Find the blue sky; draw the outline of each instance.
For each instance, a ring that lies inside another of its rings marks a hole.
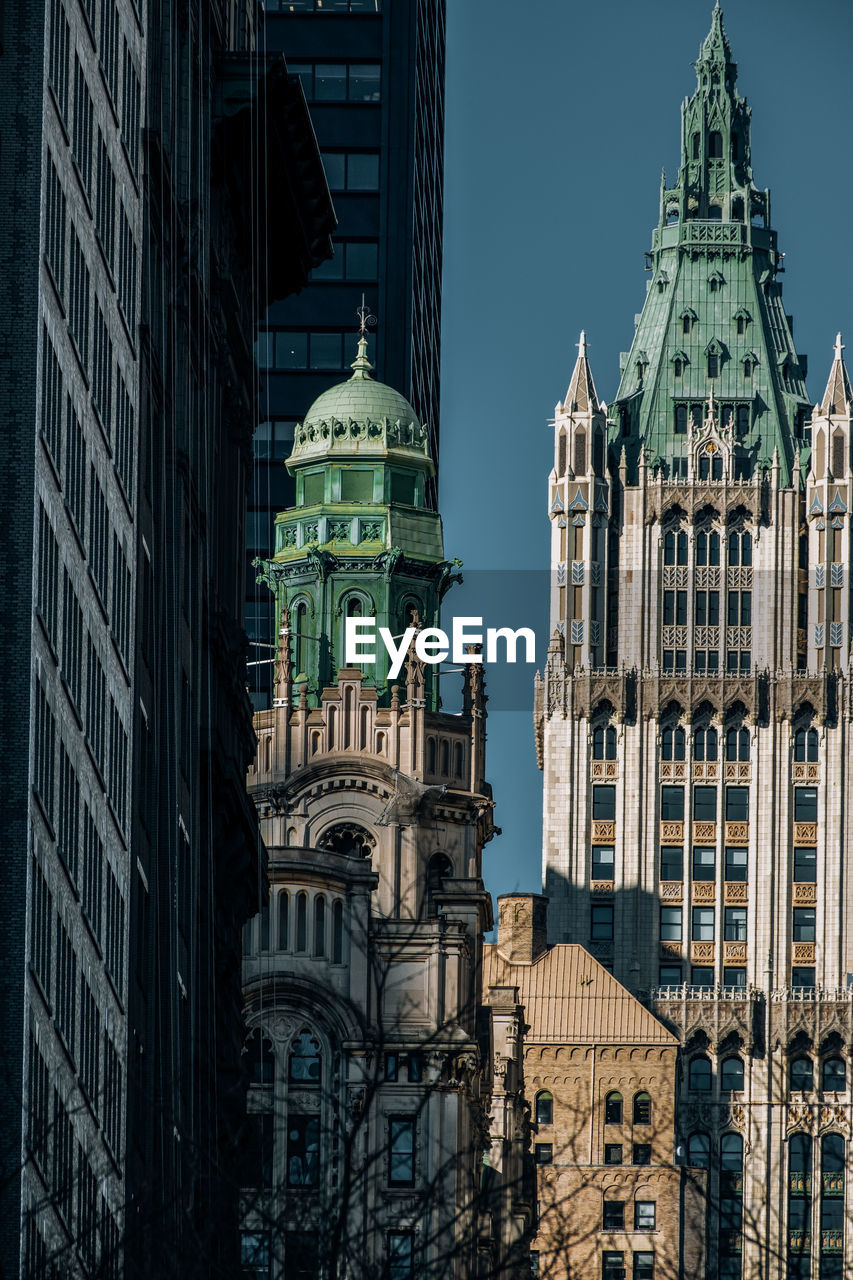
[[[544,570],[548,554],[545,482],[553,454],[548,419],[566,389],[583,327],[599,395],[609,402],[617,387],[619,352],[628,348],[645,293],[644,255],[657,219],[661,167],[672,181],[679,161],[680,102],[696,88],[692,62],[709,27],[712,4],[702,0],[602,0],[591,6],[572,0],[447,0],[447,87],[440,495],[447,555],[461,557],[467,570]],[[798,350],[810,356],[809,391],[813,402],[823,392],[836,331],[846,332],[853,361],[853,255],[850,230],[853,207],[853,80],[848,69],[853,42],[853,5],[847,0],[735,0],[724,8],[725,25],[739,69],[738,87],[753,109],[752,152],[755,184],[772,189],[772,222],[787,257],[784,292]],[[495,711],[489,718],[488,767],[503,835],[484,852],[484,876],[492,894],[541,888],[541,787],[529,712]]]

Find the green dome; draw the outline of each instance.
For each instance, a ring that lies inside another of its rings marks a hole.
[[[430,463],[428,434],[408,400],[397,390],[372,378],[366,339],[362,337],[358,345],[358,354],[352,366],[353,374],[349,379],[328,389],[316,399],[295,431],[294,449],[288,464],[312,461],[320,454],[359,454],[400,452]]]

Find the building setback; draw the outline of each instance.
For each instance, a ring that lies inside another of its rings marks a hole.
[[[675,183],[662,182],[659,224],[653,233],[648,291],[610,408],[598,400],[584,345],[555,420],[555,464],[548,481],[553,577],[551,645],[545,675],[537,686],[536,733],[545,782],[543,858],[553,940],[581,942],[635,994],[642,993],[682,1043],[677,1125],[687,1166],[708,1169],[708,1276],[840,1278],[853,1259],[849,1166],[853,928],[848,880],[853,836],[846,801],[850,783],[850,627],[851,387],[838,337],[825,393],[812,410],[782,295],[781,262],[768,193],[753,182],[749,108],[738,92],[732,54],[718,7],[696,65],[697,91],[682,106],[682,159]]]
[[[295,425],[309,404],[338,376],[343,376],[352,358],[349,339],[362,296],[377,319],[372,356],[380,378],[403,391],[429,431],[432,457],[438,463],[443,177],[445,0],[341,0],[332,4],[303,0],[276,0],[267,4],[263,37],[268,52],[283,50],[306,95],[338,216],[334,257],[312,273],[311,282],[297,297],[271,306],[258,342],[258,363],[263,371],[262,420],[255,441],[255,474],[247,534],[249,558],[268,555],[276,513],[294,503],[295,491],[282,463],[291,451]],[[247,575],[247,632],[257,646],[250,688],[256,710],[271,706],[272,650],[276,630],[270,593]],[[428,505],[436,505],[436,479],[428,481]]]
[[[329,250],[332,208],[298,82],[248,56],[254,41],[250,6],[92,0],[4,6],[0,74],[2,308],[0,312],[0,413],[4,442],[4,674],[0,693],[7,759],[3,777],[5,871],[0,910],[4,968],[0,1015],[4,1033],[0,1106],[0,1272],[121,1275],[125,1267],[158,1275],[207,1273],[236,1254],[236,1183],[228,1178],[226,1153],[241,1123],[239,932],[263,881],[254,820],[242,782],[254,743],[242,675],[243,536],[256,386],[251,349],[259,308],[300,285]],[[253,221],[269,176],[286,242],[267,253]],[[257,123],[266,113],[275,119],[259,148]]]

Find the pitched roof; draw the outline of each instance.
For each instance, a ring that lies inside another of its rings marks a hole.
[[[564,400],[564,408],[570,412],[575,409],[580,412],[597,411],[599,404],[592,375],[586,353],[586,343],[585,332],[581,331],[578,347],[579,353]]]
[[[834,358],[827,385],[820,407],[821,414],[828,416],[834,414],[845,414],[847,410],[846,406],[853,401],[853,392],[842,354],[844,348],[840,332],[836,338]]]
[[[528,1043],[560,1042],[574,1044],[678,1044],[677,1039],[591,955],[579,944],[554,945],[531,964],[512,964],[500,956],[497,943],[484,946],[484,986],[509,986],[517,988],[529,1030],[524,1037]]]

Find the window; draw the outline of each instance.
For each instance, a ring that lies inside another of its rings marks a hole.
[[[686,404],[678,404],[675,408],[675,422],[674,426],[675,434],[687,434],[688,413]],[[684,321],[689,327],[689,319]]]
[[[633,1156],[632,1163],[635,1165],[647,1165],[651,1163],[651,1145],[643,1143],[635,1143],[633,1146]]]
[[[289,896],[287,890],[281,890],[278,896],[278,950],[287,950],[289,942]]]
[[[624,1260],[622,1251],[604,1251],[602,1257],[602,1280],[625,1280]]]
[[[715,912],[713,907],[693,907],[692,912],[692,941],[713,941],[715,936]]]
[[[691,985],[702,987],[711,987],[714,982],[714,971],[713,966],[694,965],[691,970]]]
[[[695,592],[695,625],[700,626],[719,626],[719,591],[713,590],[709,591],[702,590]]]
[[[661,759],[667,761],[685,761],[685,732],[680,726],[675,728],[668,728],[663,731],[661,739]],[[683,592],[677,592],[678,596],[687,595]],[[674,594],[671,592],[666,592],[665,596]]]
[[[592,814],[593,820],[611,821],[615,819],[615,787],[611,785],[597,785],[592,787],[593,795],[593,810]]]
[[[793,880],[797,883],[816,883],[816,847],[795,847],[793,854]]]
[[[708,152],[709,158],[721,158],[723,154],[722,143],[722,132],[714,130],[709,133],[708,144]]]
[[[134,332],[136,300],[137,249],[130,222],[123,204],[120,206],[119,225],[119,253],[118,296],[119,304],[132,336]]]
[[[624,1229],[624,1212],[625,1206],[623,1201],[605,1200],[603,1204],[603,1220],[602,1229],[605,1231],[620,1231]]]
[[[665,785],[661,787],[661,820],[666,821],[683,821],[684,815],[684,787]]]
[[[106,260],[112,272],[114,263],[115,207],[116,185],[106,141],[100,129],[98,129],[97,164],[97,179],[95,221],[96,234],[103,250]]]
[[[592,880],[614,880],[614,862],[615,852],[613,846],[593,846],[592,853]]]
[[[412,1232],[388,1232],[388,1280],[413,1280],[414,1274],[414,1236]]]
[[[749,787],[726,786],[725,791],[725,818],[727,822],[739,821],[744,822],[749,820]]]
[[[665,590],[663,594],[663,622],[665,626],[677,625],[682,626],[686,624],[687,618],[687,592],[683,590]]]
[[[747,941],[747,909],[743,907],[726,907],[724,918],[724,940],[743,942]]]
[[[794,761],[799,762],[816,762],[818,758],[818,735],[816,730],[812,729],[807,730],[801,729],[796,732],[794,742]]]
[[[553,1124],[553,1097],[551,1093],[547,1091],[542,1091],[536,1096],[535,1109],[536,1124],[547,1125]]]
[[[296,907],[296,951],[304,953],[307,949],[307,894],[301,893],[297,896]]]
[[[270,1245],[269,1234],[262,1232],[241,1232],[241,1259],[240,1274],[248,1280],[268,1280],[270,1268]]]
[[[313,1116],[295,1114],[288,1116],[287,1133],[287,1186],[292,1187],[313,1187],[319,1184],[319,1147],[320,1125],[319,1118]]]
[[[817,787],[794,787],[794,821],[799,822],[815,823],[817,819]]]
[[[660,852],[661,867],[660,874],[661,880],[675,880],[679,881],[683,879],[683,848],[679,846],[662,846]]]
[[[693,881],[714,881],[716,877],[715,863],[716,851],[713,847],[695,847],[693,851]]]
[[[746,989],[746,971],[745,967],[739,966],[725,966],[723,972],[723,986]]]
[[[377,191],[379,186],[379,152],[324,152],[322,157],[330,190],[369,191]]]
[[[682,907],[661,907],[660,912],[660,937],[662,941],[682,941]]]
[[[730,532],[728,542],[728,557],[730,566],[752,566],[752,536],[749,531],[742,532]]]
[[[662,987],[677,987],[682,985],[683,978],[681,965],[665,965],[659,967],[659,985]]]
[[[75,229],[72,225],[70,240],[70,264],[68,297],[69,305],[68,328],[84,369],[88,369],[89,345],[89,312],[90,276],[84,253]]]
[[[553,1144],[549,1143],[538,1143],[534,1145],[534,1159],[537,1166],[544,1166],[553,1164]]]
[[[791,984],[792,988],[801,990],[808,989],[813,989],[815,986],[815,967],[793,966],[791,973]]]
[[[656,1226],[656,1202],[642,1201],[636,1201],[634,1213],[634,1230],[655,1230]]]
[[[688,1086],[690,1090],[705,1092],[710,1091],[712,1077],[710,1060],[704,1055],[699,1055],[690,1059],[688,1070]]]
[[[416,1122],[413,1117],[399,1117],[388,1119],[388,1183],[392,1186],[411,1186],[414,1182],[414,1161]]]
[[[715,822],[717,817],[717,787],[702,787],[696,786],[694,790],[693,803],[693,816],[695,821],[704,821]]]
[[[605,1124],[621,1124],[623,1113],[623,1099],[621,1093],[614,1091],[607,1094],[605,1100]]]
[[[622,1144],[605,1144],[604,1151],[604,1165],[622,1165]]]
[[[312,269],[311,276],[312,281],[351,280],[376,280],[378,276],[378,241],[335,241],[335,256]],[[316,351],[311,355],[314,361],[327,360],[331,359],[326,352],[321,354],[321,345],[318,341]],[[319,335],[336,339],[339,344],[342,335]],[[324,367],[320,365],[312,363],[312,367]],[[334,361],[329,367],[338,367]],[[340,358],[336,353],[335,360]]]
[[[742,1091],[744,1087],[744,1065],[742,1059],[736,1055],[725,1059],[722,1063],[721,1072],[721,1088],[722,1092]]]
[[[744,762],[750,760],[750,737],[748,729],[744,728],[731,727],[726,730],[725,745],[725,757],[727,761],[739,761]]]
[[[616,760],[616,731],[613,725],[608,726],[597,726],[593,733],[593,760]]]
[[[793,941],[798,942],[814,942],[816,937],[816,909],[812,907],[793,908]]]
[[[334,902],[333,911],[333,946],[332,959],[333,963],[338,964],[343,963],[343,902],[339,899]]]
[[[325,900],[322,896],[317,896],[314,905],[314,943],[313,952],[315,956],[324,956],[326,951],[325,932],[325,921],[326,917]]]
[[[592,939],[608,941],[613,939],[613,925],[614,911],[613,904],[593,904],[591,908],[591,920],[590,935]]]
[[[707,376],[710,378],[715,378],[719,376],[719,371],[720,359],[718,354],[714,353],[709,353],[707,357]],[[718,286],[718,282],[712,279],[711,284],[712,291],[716,290]]]
[[[710,1161],[710,1139],[707,1133],[699,1131],[690,1135],[688,1142],[687,1162],[689,1166],[708,1169]]]
[[[822,1070],[822,1088],[824,1092],[842,1092],[846,1090],[846,1065],[843,1058],[836,1056],[825,1059]]]
[[[748,849],[739,847],[727,847],[725,851],[725,882],[743,882],[747,880]]]
[[[687,565],[687,536],[684,530],[668,530],[664,536],[664,565]]]
[[[291,1051],[289,1059],[289,1080],[296,1084],[315,1086],[319,1085],[321,1073],[321,1061],[318,1042],[312,1038],[309,1030],[302,1030],[294,1042]]]
[[[633,1123],[636,1125],[647,1125],[651,1123],[651,1118],[652,1102],[650,1094],[644,1090],[636,1094],[633,1100]]]
[[[307,98],[317,102],[379,102],[381,89],[381,67],[377,64],[355,64],[337,63],[295,64],[289,66],[290,74],[299,75]]]

